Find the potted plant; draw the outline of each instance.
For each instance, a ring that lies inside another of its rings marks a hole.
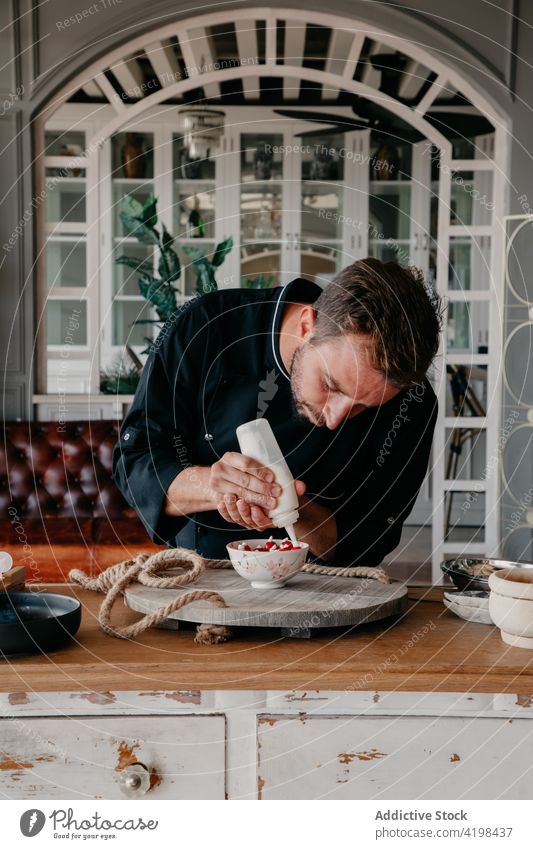
[[[141,244],[152,245],[158,253],[156,274],[152,263],[127,256],[118,256],[116,263],[132,269],[139,274],[138,284],[141,295],[153,306],[157,314],[157,319],[138,319],[134,324],[163,324],[178,308],[177,294],[181,291],[176,285],[181,275],[181,266],[179,258],[173,247],[174,238],[167,230],[163,222],[158,230],[157,198],[151,193],[143,205],[129,194],[124,196],[121,203],[120,218],[127,233],[137,239]],[[204,250],[195,246],[184,246],[183,251],[189,256],[197,274],[197,293],[202,293],[217,289],[214,270],[220,266],[233,244],[233,240],[229,237],[217,245],[213,258],[209,260]],[[148,347],[142,353],[149,353],[152,340],[148,337],[144,337]]]

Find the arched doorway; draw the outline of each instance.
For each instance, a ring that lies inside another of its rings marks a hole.
[[[325,283],[340,265],[370,253],[420,265],[450,303],[434,380],[440,407],[434,442],[430,500],[433,531],[433,578],[439,579],[439,561],[448,554],[496,554],[498,479],[487,463],[498,449],[501,284],[506,146],[506,118],[467,80],[420,47],[383,30],[329,14],[240,8],[238,26],[229,10],[168,24],[113,51],[70,82],[37,121],[38,145],[43,152],[41,182],[57,168],[65,173],[41,225],[43,254],[49,264],[40,271],[41,311],[48,321],[48,343],[41,332],[41,363],[61,360],[61,341],[55,328],[63,328],[75,301],[80,301],[84,336],[68,348],[69,362],[88,363],[86,393],[98,391],[100,368],[123,346],[125,330],[139,314],[139,297],[131,293],[131,282],[113,276],[114,239],[134,256],[143,254],[127,244],[115,221],[119,195],[127,189],[157,193],[161,215],[172,231],[183,225],[175,211],[199,203],[213,244],[221,235],[233,235],[236,246],[223,270],[220,285],[237,285],[260,274],[282,281],[298,274],[314,274]],[[224,110],[224,131],[214,170],[185,178],[176,144],[178,111],[195,104]],[[476,410],[460,409],[447,379],[446,368],[459,371],[482,398]],[[119,177],[127,131],[141,138],[135,160],[144,161],[145,174]],[[267,180],[260,181],[249,160],[262,139],[276,149]],[[459,469],[449,465],[453,445],[465,430],[471,435]],[[467,538],[474,514],[480,531]],[[45,372],[41,371],[41,391],[50,391]],[[335,214],[317,223],[321,209]],[[253,221],[251,233],[244,232],[242,221]],[[327,173],[337,162],[337,177]],[[302,150],[312,138],[310,155]],[[289,146],[297,155],[286,159]],[[319,156],[323,147],[334,153]]]

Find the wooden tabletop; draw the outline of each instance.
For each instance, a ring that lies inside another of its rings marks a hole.
[[[533,693],[533,652],[505,645],[496,627],[465,622],[443,607],[440,590],[411,592],[408,610],[400,618],[357,627],[349,631],[325,630],[310,639],[282,638],[279,629],[238,629],[228,643],[202,647],[193,643],[194,625],[178,631],[151,629],[132,642],[111,637],[102,632],[96,619],[103,595],[70,585],[39,585],[32,588],[78,596],[83,606],[82,623],[72,643],[45,656],[16,656],[0,659],[0,692],[19,692],[139,690],[150,691],[179,688],[246,690],[351,690]],[[141,617],[118,600],[112,612],[113,624],[128,624]]]

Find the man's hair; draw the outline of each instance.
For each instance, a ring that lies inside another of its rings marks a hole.
[[[414,267],[402,267],[394,262],[383,263],[376,258],[370,257],[358,261],[340,271],[313,304],[316,314],[316,324],[310,342],[314,346],[349,333],[365,337],[372,366],[383,374],[388,384],[401,389],[421,382],[438,350],[439,334],[442,324],[442,303],[440,298],[426,286],[421,270]]]

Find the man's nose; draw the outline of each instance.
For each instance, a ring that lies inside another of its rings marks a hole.
[[[338,401],[330,401],[324,408],[323,413],[328,429],[336,429],[348,415],[350,410],[350,405],[348,401],[344,402],[342,400]]]

